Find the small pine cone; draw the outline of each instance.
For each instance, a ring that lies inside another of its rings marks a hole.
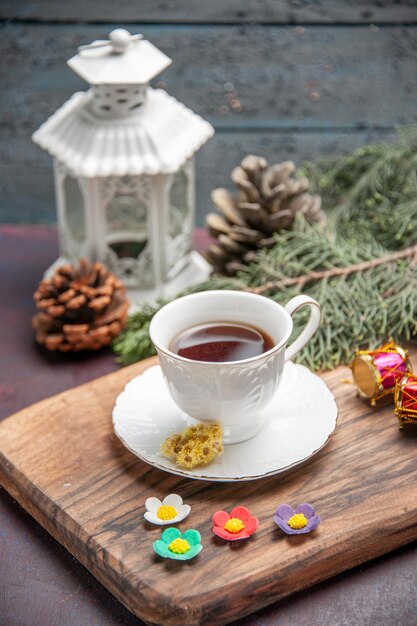
[[[32,324],[36,332],[36,341],[45,346],[48,350],[64,352],[97,349],[110,344],[123,328],[127,320],[129,304],[123,283],[100,263],[90,263],[85,259],[81,259],[78,267],[67,264],[58,268],[52,276],[40,282],[34,296],[38,313],[32,318]]]
[[[325,215],[321,208],[321,196],[308,194],[309,184],[307,178],[295,178],[296,166],[290,161],[269,166],[265,158],[249,155],[231,172],[231,178],[240,193],[234,197],[228,190],[221,188],[213,190],[211,199],[220,213],[209,213],[206,218],[206,227],[210,235],[217,240],[206,251],[205,257],[213,266],[215,272],[232,275],[247,265],[257,249],[273,247],[275,241],[274,234],[283,230],[290,230],[298,213],[302,213],[308,223],[326,223]]]

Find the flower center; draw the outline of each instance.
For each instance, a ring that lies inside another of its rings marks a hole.
[[[177,511],[173,506],[169,505],[163,505],[158,508],[157,513],[157,517],[162,520],[170,520],[176,517],[177,515]]]
[[[244,529],[244,525],[241,519],[237,518],[230,518],[226,523],[224,526],[224,529],[232,533],[237,533]]]
[[[190,544],[184,539],[180,538],[176,538],[169,544],[168,549],[172,552],[176,554],[183,554],[187,553],[190,549]]]
[[[307,525],[308,521],[304,514],[302,513],[298,513],[300,514],[294,514],[288,521],[288,526],[289,526],[293,529],[301,529],[305,527]]]

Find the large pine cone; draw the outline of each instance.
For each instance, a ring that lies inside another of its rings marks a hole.
[[[91,264],[83,258],[77,268],[68,264],[59,267],[51,278],[43,279],[33,295],[39,312],[32,318],[32,324],[36,332],[36,341],[52,351],[58,350],[64,352],[97,349],[110,344],[115,337],[119,334],[126,322],[129,305],[123,283],[100,263]]]
[[[218,240],[207,249],[205,256],[214,267],[214,271],[231,275],[244,268],[253,257],[253,253],[258,249],[272,247],[275,242],[273,235],[279,231],[291,229],[297,213],[302,213],[309,223],[326,223],[325,215],[321,209],[321,196],[308,194],[309,184],[307,178],[293,178],[296,168],[293,162],[289,161],[269,166],[265,158],[249,155],[231,172],[231,179],[239,190],[239,195],[235,197],[222,187],[212,191],[212,200],[221,214],[211,213],[206,216],[206,227],[210,235]]]

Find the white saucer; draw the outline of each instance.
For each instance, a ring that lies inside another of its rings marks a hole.
[[[200,480],[227,482],[253,480],[283,472],[305,461],[318,452],[328,441],[336,426],[338,410],[334,397],[322,379],[305,367],[288,362],[285,367],[283,378],[277,394],[264,412],[264,423],[259,433],[249,441],[226,446],[223,454],[216,462],[190,470],[181,469],[160,454],[160,443],[169,436],[196,422],[175,405],[165,385],[160,367],[155,365],[129,382],[117,399],[113,412],[113,424],[116,435],[131,452],[150,465],[174,474]]]

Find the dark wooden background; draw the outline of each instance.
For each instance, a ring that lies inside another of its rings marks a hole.
[[[54,223],[55,216],[51,162],[49,156],[30,142],[32,132],[76,90],[85,89],[87,85],[66,66],[67,59],[75,53],[78,45],[106,36],[111,29],[125,25],[133,32],[140,32],[173,59],[173,65],[154,81],[211,122],[217,134],[202,150],[197,159],[197,203],[199,224],[210,207],[209,191],[217,185],[228,185],[230,171],[247,152],[263,154],[273,161],[291,158],[298,162],[327,154],[344,153],[368,141],[390,138],[396,125],[415,122],[417,117],[417,1],[341,0],[188,0],[60,0],[0,0],[1,35],[0,40],[0,122],[1,126],[0,163],[0,222]]]

